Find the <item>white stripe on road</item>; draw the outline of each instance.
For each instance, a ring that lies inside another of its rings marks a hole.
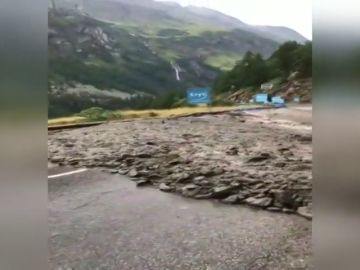
[[[56,178],[60,177],[74,174],[84,172],[88,170],[89,169],[84,168],[82,169],[77,170],[64,173],[53,175],[48,176],[48,179]]]

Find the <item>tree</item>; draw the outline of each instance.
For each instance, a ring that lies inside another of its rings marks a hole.
[[[218,79],[215,84],[215,91],[218,93],[234,90],[245,87],[256,87],[267,81],[269,78],[269,71],[267,65],[265,61],[260,54],[255,54],[248,52],[240,62],[229,72],[222,74]]]
[[[284,79],[288,77],[291,73],[295,71],[295,63],[297,59],[297,53],[296,53],[302,45],[301,45],[294,41],[289,41],[291,42],[287,42],[280,46],[278,50],[274,52],[272,56],[270,57],[269,61],[271,68],[274,68]]]
[[[295,42],[286,42],[275,51],[269,59],[265,60],[260,55],[249,52],[246,53],[242,61],[238,62],[233,69],[220,75],[216,80],[214,84],[215,93],[219,94],[223,92],[234,91],[238,90],[240,88],[253,88],[258,87],[263,83],[275,79],[280,79],[280,81],[285,81],[292,72],[299,71],[299,77],[304,78],[312,76],[312,43],[308,42],[305,44],[299,44]]]

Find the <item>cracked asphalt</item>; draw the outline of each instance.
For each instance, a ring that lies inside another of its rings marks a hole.
[[[209,201],[198,201],[159,191],[148,187],[138,188],[128,178],[118,175],[111,175],[95,169],[49,180],[49,227],[50,269],[74,269],[169,270],[205,270],[312,269],[311,234],[311,222],[297,216],[252,209],[245,206],[231,206]],[[60,168],[49,166],[49,175],[70,171],[72,168]]]

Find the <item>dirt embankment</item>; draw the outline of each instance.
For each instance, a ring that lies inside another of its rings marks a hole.
[[[153,185],[166,192],[173,192],[196,199],[214,199],[231,204],[245,204],[266,209],[271,211],[296,212],[311,219],[312,163],[311,128],[304,128],[300,125],[276,120],[270,120],[260,115],[252,115],[225,113],[218,115],[206,115],[199,117],[189,117],[163,121],[159,119],[111,123],[89,128],[65,131],[49,134],[49,162],[78,167],[99,167],[106,168],[112,172],[127,175],[135,180],[139,186],[146,185]]]
[[[306,79],[290,80],[278,87],[275,87],[269,90],[263,90],[257,89],[259,90],[249,89],[241,89],[229,95],[226,100],[237,103],[245,102],[246,103],[250,101],[256,93],[265,92],[273,96],[279,96],[283,97],[286,102],[292,102],[295,97],[299,98],[299,102],[304,103],[311,103],[312,99],[312,78],[308,78]]]

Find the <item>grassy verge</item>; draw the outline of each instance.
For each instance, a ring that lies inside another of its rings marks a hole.
[[[59,118],[51,119],[48,120],[48,126],[66,125],[81,123],[87,122],[87,119],[84,117],[76,116],[73,116],[69,117],[63,117]]]
[[[111,118],[106,120],[123,120],[136,119],[159,118],[165,118],[181,116],[185,116],[199,113],[214,112],[230,111],[236,109],[244,109],[255,108],[259,105],[248,104],[250,105],[232,106],[223,106],[209,107],[205,106],[193,107],[184,107],[171,109],[151,110],[138,110],[116,111],[112,112]],[[86,117],[72,116],[70,117],[65,117],[52,119],[48,120],[48,126],[65,125],[70,124],[74,124],[88,122],[92,121]]]

